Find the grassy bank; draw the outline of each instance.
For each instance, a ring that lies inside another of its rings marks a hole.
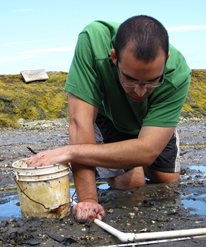
[[[16,75],[0,75],[0,127],[18,127],[17,120],[21,118],[26,119],[36,120],[56,118],[63,118],[68,116],[68,108],[67,93],[64,89],[67,73],[61,72],[58,74],[48,74],[50,78],[46,81],[38,81],[27,84],[24,82],[22,77],[20,74]]]
[[[195,117],[202,118],[206,118],[206,70],[202,71],[203,70],[192,70],[192,75],[190,87],[189,92],[183,107],[182,109],[182,113],[181,115],[186,118]]]
[[[64,89],[67,73],[61,72],[58,74],[48,74],[50,78],[46,81],[37,81],[28,84],[24,83],[22,76],[20,74],[16,75],[0,75],[0,127],[18,127],[18,123],[17,120],[23,118],[23,119],[38,120],[56,118],[63,118],[68,117],[68,110],[67,93]],[[182,117],[187,118],[196,117],[201,118],[205,118],[206,114],[206,71],[194,70],[192,72],[192,78],[189,93],[182,110]]]

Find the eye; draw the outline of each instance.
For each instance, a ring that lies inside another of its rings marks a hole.
[[[153,83],[155,83],[159,81],[161,77],[160,77],[153,79],[148,81],[148,82]]]
[[[136,81],[137,83],[137,80],[127,75],[124,75],[127,80],[132,81]]]

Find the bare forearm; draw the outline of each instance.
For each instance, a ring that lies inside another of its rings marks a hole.
[[[106,144],[99,145],[97,144],[87,144],[70,146],[71,156],[71,160],[89,166],[93,166],[118,169],[122,169],[145,165],[151,165],[152,161],[156,159],[157,155],[155,152],[150,152],[149,148],[142,145],[140,140],[135,139],[135,140],[122,141],[122,142]]]
[[[71,159],[72,170],[74,179],[77,196],[79,202],[87,201],[94,201],[98,202],[97,194],[96,190],[95,169],[96,168],[88,165],[87,166],[83,165],[81,161],[79,162],[75,162],[75,161]],[[79,145],[73,145],[71,144],[84,143],[90,143],[94,144],[96,143],[95,138],[95,136],[93,132],[93,126],[89,136],[88,131],[84,131],[82,134],[80,131],[76,131],[76,126],[70,125],[70,141],[69,150],[72,150],[72,146],[74,149]]]
[[[109,168],[120,169],[130,168],[140,166],[150,166],[159,155],[165,147],[170,139],[174,131],[174,127],[165,128],[157,127],[143,127],[139,135],[138,139],[132,139],[124,141],[106,144],[91,144],[75,145],[70,147],[71,160],[77,162],[81,163],[85,165]]]
[[[96,189],[96,184],[94,172],[94,167],[85,166],[75,162],[72,162],[72,169],[75,185],[76,190],[77,194],[77,198],[79,202],[81,202],[87,200],[87,201],[91,200],[98,201]],[[86,189],[86,194],[85,191],[85,187]]]

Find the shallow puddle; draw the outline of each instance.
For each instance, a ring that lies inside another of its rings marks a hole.
[[[18,218],[21,217],[21,209],[19,203],[19,199],[18,195],[11,195],[13,196],[8,196],[4,198],[7,202],[3,204],[0,204],[0,215],[4,217],[14,217]]]
[[[20,218],[22,217],[21,213],[21,209],[19,205],[19,199],[18,194],[15,195],[3,197],[4,201],[1,202],[0,207],[0,218],[8,217],[13,217]],[[203,200],[206,196],[206,194],[198,195],[193,196],[196,198],[195,200],[191,199],[187,199],[187,197],[183,196],[183,195],[179,197],[182,206],[189,209],[191,214],[204,215],[206,215],[206,211],[205,210],[206,204]],[[106,183],[101,182],[97,182],[97,188],[101,190],[105,190],[109,189],[109,185]],[[206,172],[206,166],[191,166],[190,168],[191,170],[195,170],[199,172]],[[73,200],[77,201],[77,197],[75,192],[75,188],[72,186],[70,186],[70,196]],[[188,177],[191,176],[191,175],[188,175]],[[185,177],[184,175],[181,177]],[[195,176],[193,174],[192,177]],[[163,199],[167,200],[166,198]],[[181,182],[184,183],[184,181]]]
[[[199,165],[201,166],[191,166],[190,169],[192,169],[203,172],[206,172],[206,166],[205,166]]]
[[[205,211],[206,203],[198,200],[199,201],[189,200],[185,200],[187,199],[183,200],[182,201],[182,205],[187,208],[191,208],[190,212],[191,214],[202,215],[206,215],[206,209]]]
[[[21,218],[22,217],[18,194],[10,196],[3,197],[4,201],[4,203],[3,201],[1,205],[0,203],[0,220],[1,218],[2,217],[9,218],[13,217],[17,218]],[[77,201],[77,198],[74,187],[70,187],[70,196],[73,197],[74,200]],[[96,187],[102,190],[110,188],[108,187],[110,186],[106,183],[103,183],[99,185]]]

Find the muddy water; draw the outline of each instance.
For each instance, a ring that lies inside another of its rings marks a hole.
[[[206,192],[205,188],[206,180],[206,145],[206,124],[203,122],[192,122],[180,123],[178,127],[180,136],[181,150],[181,174],[179,184],[150,184],[148,180],[145,187],[129,191],[123,191],[111,189],[107,184],[98,186],[98,194],[100,203],[104,206],[106,213],[104,220],[106,223],[124,232],[132,232],[136,233],[143,232],[173,230],[206,227]],[[36,152],[58,147],[68,143],[68,125],[65,119],[60,120],[22,123],[22,128],[15,130],[11,129],[1,130],[0,151],[0,243],[13,245],[18,244],[45,246],[60,246],[68,244],[73,241],[72,246],[84,246],[121,245],[120,241],[94,224],[81,224],[74,221],[72,215],[62,220],[30,218],[28,219],[22,219],[18,197],[15,183],[13,179],[13,173],[11,165],[14,161],[33,155],[28,147],[32,149]],[[192,240],[187,240],[183,242],[167,243],[167,245],[176,246],[203,246],[206,238]],[[71,196],[74,192],[74,188],[71,187]],[[72,175],[69,182],[73,182]]]

